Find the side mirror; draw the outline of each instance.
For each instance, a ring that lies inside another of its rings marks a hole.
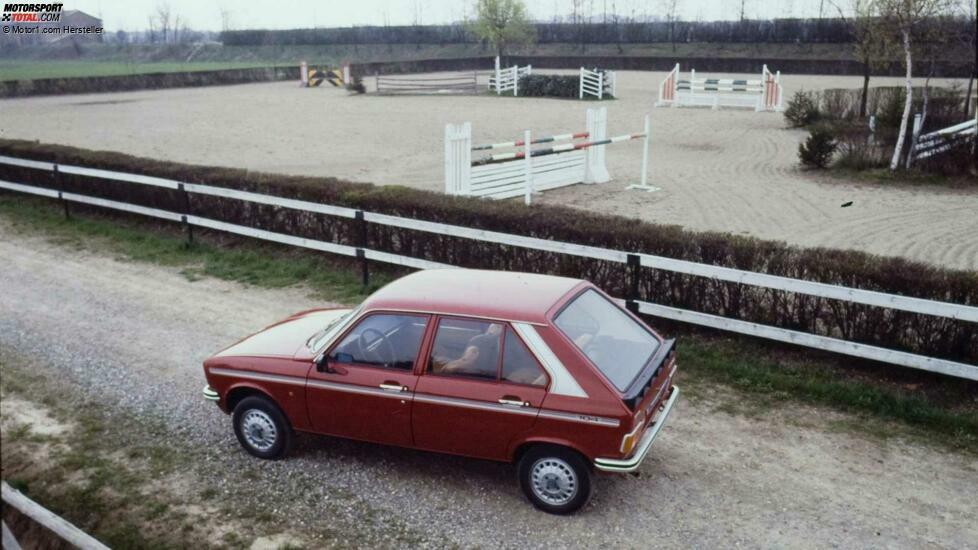
[[[314,363],[318,372],[332,372],[329,366],[327,357],[325,353],[322,353],[314,359]]]

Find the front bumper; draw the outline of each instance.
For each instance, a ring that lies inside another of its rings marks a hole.
[[[645,430],[640,441],[630,457],[622,459],[595,458],[594,465],[599,470],[607,472],[633,472],[641,465],[679,396],[679,387],[674,385],[672,391],[655,421]]]
[[[203,388],[203,395],[204,399],[208,400],[215,401],[215,402],[220,400],[220,395],[216,391],[212,389],[208,385]]]

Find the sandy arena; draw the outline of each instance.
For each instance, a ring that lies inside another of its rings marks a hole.
[[[471,121],[475,143],[518,139],[527,127],[537,135],[584,130],[585,109],[597,103],[554,99],[470,96],[350,96],[338,89],[300,89],[296,81],[247,85],[0,100],[0,137],[30,139],[196,164],[233,166],[269,172],[336,177],[379,184],[399,184],[436,191],[443,190],[444,124]],[[830,176],[807,173],[798,169],[797,146],[807,133],[786,128],[781,114],[735,109],[652,108],[663,73],[618,72],[618,100],[602,103],[609,108],[608,135],[641,131],[643,113],[652,112],[650,182],[662,189],[652,193],[623,190],[640,177],[641,141],[608,146],[607,159],[613,181],[599,185],[577,185],[545,193],[537,201],[629,216],[658,223],[679,224],[694,230],[713,230],[780,240],[799,245],[857,249],[884,255],[896,255],[953,268],[978,269],[978,192],[923,185],[882,185],[841,181]],[[799,89],[858,88],[861,77],[783,75],[786,97]],[[899,79],[874,78],[873,85],[899,85]]]

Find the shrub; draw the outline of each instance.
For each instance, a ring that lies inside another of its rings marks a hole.
[[[805,142],[799,145],[799,157],[802,164],[806,166],[822,169],[826,167],[830,161],[838,146],[838,144],[833,133],[826,127],[822,126],[811,129],[808,137]]]
[[[518,92],[520,96],[540,97],[579,98],[580,92],[580,83],[578,75],[554,75],[530,74],[520,78],[518,85]],[[603,97],[607,99],[613,99],[610,93],[605,93]]]
[[[819,111],[817,97],[812,92],[797,91],[789,101],[784,113],[785,118],[788,122],[790,127],[804,127],[814,123],[820,118],[821,114]]]
[[[520,96],[543,97],[579,98],[579,77],[566,75],[550,75],[532,74],[521,77],[518,84],[518,91]]]

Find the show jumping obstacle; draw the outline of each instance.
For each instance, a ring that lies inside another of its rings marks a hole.
[[[567,133],[533,139],[530,130],[525,131],[521,140],[472,146],[471,123],[447,124],[445,130],[445,194],[502,199],[523,196],[525,204],[531,204],[531,194],[579,183],[601,183],[609,181],[610,177],[606,166],[604,145],[644,138],[641,184],[628,187],[652,190],[647,184],[649,133],[649,116],[645,117],[644,132],[610,137],[606,136],[607,108],[587,109],[587,131]],[[492,154],[473,160],[471,151],[494,151],[501,149],[516,149],[516,151]],[[567,142],[544,148],[532,149],[533,144]]]
[[[505,69],[501,69],[499,56],[496,56],[495,61],[494,74],[490,75],[488,86],[490,91],[495,92],[500,95],[511,90],[514,96],[518,96],[518,82],[521,77],[532,74],[532,66],[528,65],[524,67],[520,67],[516,65]]]
[[[335,87],[341,87],[351,82],[350,67],[346,65],[339,69],[321,68],[314,68],[310,69],[306,61],[300,62],[300,83],[301,87],[319,87],[324,81],[329,83]]]
[[[689,80],[681,79],[679,63],[674,68],[660,84],[658,100],[654,106],[707,106],[717,109],[722,106],[754,108],[755,111],[782,111],[783,95],[779,72],[773,74],[768,70],[767,65],[763,66],[760,80],[722,79],[697,79],[695,70],[691,70]]]
[[[590,95],[602,100],[606,94],[616,98],[616,76],[614,72],[609,70],[601,70],[597,69],[589,70],[581,66],[579,80],[579,99],[584,99],[584,95]]]
[[[476,72],[469,74],[425,78],[416,76],[412,77],[396,77],[375,75],[375,88],[378,94],[476,94],[480,92],[477,82],[478,76]]]

